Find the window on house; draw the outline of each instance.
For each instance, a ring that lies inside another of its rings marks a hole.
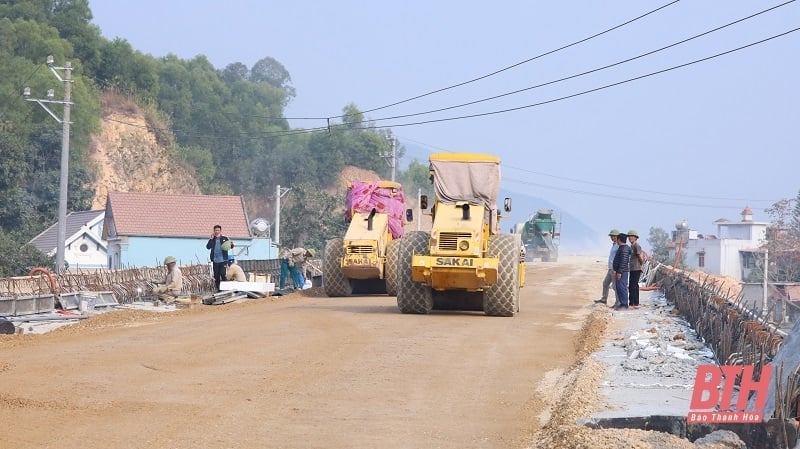
[[[743,263],[744,267],[750,269],[755,268],[756,265],[755,260],[755,255],[754,253],[746,252],[747,253],[743,253]]]
[[[80,251],[84,253],[88,251],[88,245],[86,243],[82,243],[79,248]]]
[[[698,255],[698,267],[702,268],[703,267],[705,266],[705,252],[699,252]]]

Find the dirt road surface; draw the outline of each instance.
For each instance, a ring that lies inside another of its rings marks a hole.
[[[437,311],[429,315],[399,314],[394,297],[380,296],[333,298],[315,296],[317,289],[288,296],[160,314],[130,310],[102,314],[44,335],[0,336],[0,448],[49,448],[523,448],[532,445],[532,436],[548,419],[556,377],[574,365],[586,340],[596,338],[584,326],[604,273],[604,257],[561,257],[558,263],[529,263],[521,296],[521,312],[514,318],[488,317],[479,312]]]

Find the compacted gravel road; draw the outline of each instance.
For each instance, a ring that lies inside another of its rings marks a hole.
[[[17,449],[36,448],[388,448],[521,448],[533,445],[532,436],[546,421],[550,401],[543,400],[542,382],[576,364],[578,341],[592,336],[580,335],[605,271],[604,257],[561,257],[558,263],[528,263],[520,313],[512,318],[487,317],[480,312],[438,310],[429,315],[399,314],[394,296],[326,298],[316,288],[291,295],[218,306],[203,306],[167,314],[127,310],[105,313],[43,335],[0,336],[0,447]]]

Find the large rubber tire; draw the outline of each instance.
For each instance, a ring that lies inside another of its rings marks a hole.
[[[344,255],[343,239],[339,238],[329,240],[326,244],[323,265],[323,285],[326,295],[330,297],[335,297],[350,296],[352,293],[352,286],[349,279],[344,276],[341,269],[341,261]]]
[[[408,314],[429,314],[433,308],[433,299],[432,290],[429,286],[412,281],[411,259],[413,255],[429,255],[429,233],[421,231],[411,231],[404,235],[400,240],[398,269],[397,302],[400,312]]]
[[[400,244],[400,239],[394,239],[387,245],[386,252],[386,261],[384,269],[384,275],[386,286],[386,291],[389,296],[397,296],[399,254]]]
[[[520,243],[519,236],[514,234],[501,234],[491,236],[488,243],[488,257],[495,257],[499,259],[498,268],[498,278],[497,283],[485,289],[484,296],[484,314],[491,316],[513,317],[519,306],[519,251]]]

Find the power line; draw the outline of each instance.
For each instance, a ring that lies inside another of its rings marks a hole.
[[[669,3],[608,29],[590,36],[546,52],[482,76],[466,81],[435,90],[383,106],[361,111],[364,113],[372,112],[384,109],[408,102],[431,95],[482,80],[506,71],[543,57],[588,41],[595,38],[603,35],[637,21],[679,2],[681,0],[675,0]],[[330,118],[340,118],[344,116],[336,116]]]
[[[681,0],[675,0],[657,8],[600,32],[535,56],[475,78],[418,95],[386,105],[361,111],[363,113],[368,113],[388,108],[452,89],[476,82],[496,75],[527,63],[580,44],[611,32],[635,22],[679,2]],[[269,120],[327,120],[347,117],[347,115],[335,115],[337,116],[313,117],[285,117],[263,116],[257,117]]]
[[[707,61],[743,50],[790,34],[800,30],[800,28],[795,28],[788,31],[726,51],[702,58],[635,77],[568,95],[539,102],[516,107],[473,114],[412,122],[391,124],[380,126],[368,124],[374,122],[390,120],[391,118],[365,120],[359,123],[367,124],[360,130],[376,129],[413,126],[488,116],[518,111],[561,101],[585,95],[665,73]],[[309,133],[326,130],[330,132],[335,129],[349,127],[353,124],[331,124],[326,127],[318,127],[288,131],[263,132],[252,138],[279,137]],[[181,135],[221,139],[230,138],[230,136],[220,136],[183,133]],[[240,136],[252,136],[252,133],[240,133]],[[147,128],[140,125],[129,124],[129,125]],[[182,133],[174,131],[176,135]]]
[[[775,200],[720,197],[696,195],[656,191],[627,186],[620,186],[560,176],[526,169],[510,165],[504,165],[504,170],[509,169],[516,170],[537,175],[550,177],[567,181],[610,188],[638,192],[662,195],[667,196],[691,198],[705,200],[734,201],[740,201],[749,203],[762,202],[775,202]],[[503,178],[506,180],[545,187],[557,190],[562,190],[561,188],[549,185],[539,184],[534,184],[528,181],[521,181],[506,177]],[[404,137],[399,136],[403,140],[417,143],[444,152],[453,152]],[[584,192],[580,191],[565,190],[575,193]],[[596,193],[589,193],[593,195],[604,196]],[[614,197],[622,199],[626,197]]]
[[[790,0],[786,2],[761,11],[718,27],[645,53],[586,71],[558,79],[512,91],[476,100],[447,107],[420,112],[375,119],[370,119],[377,121],[390,120],[425,115],[459,108],[485,102],[555,84],[628,63],[683,44],[753,18],[794,2],[797,0]]]
[[[505,177],[504,180],[528,185],[571,193],[600,197],[652,204],[657,204],[672,205],[686,207],[696,207],[720,209],[741,209],[741,206],[735,206],[707,204],[686,203],[682,202],[644,198],[637,198],[619,195],[610,194],[574,189],[558,187],[527,181],[511,179]],[[763,210],[766,208],[752,207],[750,209]]]
[[[729,197],[720,197],[673,193],[650,190],[626,186],[620,186],[596,182],[590,181],[586,181],[573,178],[559,176],[525,169],[513,166],[507,166],[508,169],[517,170],[537,175],[550,177],[558,179],[609,188],[661,195],[710,200],[731,201],[756,202],[774,202],[774,200],[760,199],[733,198]]]
[[[642,79],[672,71],[739,51],[798,31],[800,28],[795,28],[788,31],[745,45],[730,50],[682,64],[642,75],[573,94],[531,104],[510,108],[480,113],[459,116],[406,123],[390,124],[381,127],[402,127],[466,119],[494,115],[526,109],[569,99],[581,96]],[[389,119],[370,119],[371,122],[383,121]]]

